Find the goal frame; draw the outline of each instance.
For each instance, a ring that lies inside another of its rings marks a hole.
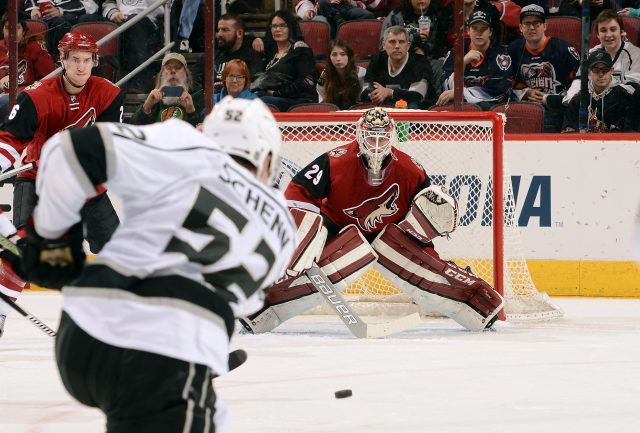
[[[504,282],[504,181],[504,130],[505,118],[502,113],[487,111],[464,111],[458,112],[438,111],[400,110],[389,108],[387,110],[396,123],[406,121],[445,121],[472,122],[476,121],[492,123],[492,173],[493,179],[492,192],[493,208],[492,212],[493,264],[494,287],[501,295],[505,295]],[[362,110],[357,111],[347,111],[312,113],[273,113],[278,123],[298,123],[302,125],[312,119],[312,123],[337,123],[354,122],[361,116]],[[504,309],[500,315],[501,320],[505,320]]]

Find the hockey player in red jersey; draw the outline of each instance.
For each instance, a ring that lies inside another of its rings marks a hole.
[[[423,309],[435,310],[455,320],[469,330],[479,331],[491,326],[503,304],[503,298],[486,282],[452,263],[441,260],[430,240],[453,232],[457,224],[457,201],[438,186],[432,185],[422,166],[408,155],[394,147],[398,139],[394,122],[385,110],[378,107],[367,110],[357,124],[355,142],[333,149],[317,158],[295,175],[284,193],[298,228],[299,244],[285,276],[269,290],[264,309],[241,322],[251,332],[268,332],[284,321],[322,303],[323,299],[303,272],[317,264],[339,290],[344,290],[367,271],[377,259],[379,270]]]
[[[98,47],[90,35],[71,31],[63,37],[58,46],[63,73],[55,77],[36,82],[19,94],[16,103],[11,110],[7,122],[0,126],[0,170],[3,172],[11,168],[25,150],[24,164],[38,161],[42,147],[46,140],[62,130],[89,126],[98,121],[121,122],[123,95],[118,87],[106,79],[91,75],[92,68],[98,65]],[[98,190],[95,197],[88,201],[82,211],[82,218],[87,227],[87,238],[92,252],[98,252],[109,239],[118,224],[118,218],[104,190]],[[36,204],[35,182],[37,168],[18,174],[14,186],[13,209],[13,223],[19,230],[27,222]],[[25,285],[8,269],[0,269],[0,291],[14,298],[21,292]],[[6,315],[5,306],[0,304],[0,316]],[[97,160],[105,159],[106,155],[95,155]]]

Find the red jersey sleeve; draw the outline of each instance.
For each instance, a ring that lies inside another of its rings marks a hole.
[[[26,56],[31,62],[33,69],[34,80],[39,80],[43,78],[51,72],[56,69],[56,66],[51,55],[47,52],[39,42],[35,41],[32,41],[27,44],[26,51]],[[30,82],[25,84],[31,84]]]

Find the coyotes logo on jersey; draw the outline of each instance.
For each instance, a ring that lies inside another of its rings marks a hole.
[[[381,228],[376,227],[377,224],[383,223],[383,218],[394,215],[398,212],[398,206],[395,204],[400,192],[400,188],[398,184],[394,183],[384,192],[380,195],[366,200],[356,206],[342,210],[346,215],[356,220],[358,227],[365,232],[371,232]]]

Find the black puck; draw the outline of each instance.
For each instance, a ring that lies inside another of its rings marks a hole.
[[[346,389],[342,390],[339,390],[335,392],[335,398],[339,399],[344,398],[351,397],[352,395],[352,390],[350,389]]]

